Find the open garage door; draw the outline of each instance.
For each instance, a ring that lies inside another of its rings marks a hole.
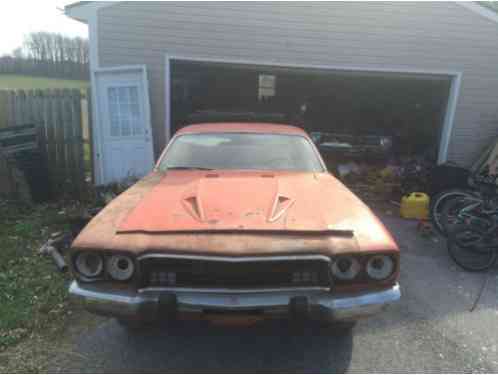
[[[372,71],[352,69],[282,66],[175,59],[167,59],[169,79],[170,109],[167,124],[170,135],[183,126],[201,119],[203,114],[218,114],[212,119],[228,121],[232,119],[251,121],[259,121],[266,118],[273,122],[283,122],[301,126],[309,132],[319,136],[338,135],[351,136],[363,143],[385,139],[391,142],[390,152],[394,155],[426,154],[440,161],[445,160],[455,98],[455,76],[450,74],[389,71]],[[246,118],[230,117],[235,113],[248,114]],[[334,136],[335,143],[348,143],[338,140]]]

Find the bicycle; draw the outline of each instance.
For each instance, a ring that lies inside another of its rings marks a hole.
[[[450,257],[462,268],[469,271],[483,271],[494,265],[498,256],[498,196],[495,183],[497,176],[486,176],[481,178],[476,178],[481,195],[480,197],[468,197],[447,203],[443,213],[445,220],[445,229],[448,234],[448,241],[447,246]]]
[[[496,166],[496,160],[498,149],[498,139],[494,139],[468,170],[469,174],[466,179],[467,183],[462,183],[463,174],[461,175],[459,186],[455,188],[444,190],[431,198],[430,209],[430,219],[435,229],[445,237],[447,232],[443,222],[445,213],[442,212],[444,207],[450,202],[464,198],[473,197],[477,199],[482,199],[480,186],[487,177],[489,180],[488,185],[493,185],[496,190],[497,187],[496,180],[493,180]],[[490,176],[490,166],[493,165],[492,172]]]
[[[452,190],[447,190],[440,193],[431,199],[429,210],[430,210],[429,214],[431,222],[436,230],[442,235],[446,237],[447,233],[443,220],[443,207],[449,203],[464,198],[478,197],[478,192],[462,189],[450,189]]]

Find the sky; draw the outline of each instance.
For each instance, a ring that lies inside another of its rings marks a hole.
[[[31,32],[40,31],[58,32],[65,35],[87,37],[88,35],[87,26],[80,22],[71,19],[64,15],[58,8],[62,8],[73,1],[48,0],[10,0],[2,2],[2,10],[0,13],[0,55],[12,53],[11,52],[22,44],[24,35]]]

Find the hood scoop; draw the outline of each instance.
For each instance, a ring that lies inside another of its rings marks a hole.
[[[247,222],[257,220],[261,222],[274,223],[284,216],[294,201],[290,196],[279,191],[278,182],[272,178],[269,182],[258,182],[258,186],[249,190],[243,180],[237,179],[220,181],[217,174],[212,176],[208,174],[182,196],[181,203],[186,212],[196,221],[213,224],[242,219]]]
[[[294,201],[290,198],[282,195],[277,195],[272,208],[271,213],[268,218],[268,222],[274,222],[276,221],[284,215],[286,211],[290,208]]]
[[[204,221],[204,214],[203,216],[202,206],[199,202],[197,196],[193,195],[192,195],[185,197],[182,201],[182,203],[185,209],[193,218],[198,220],[200,221]]]

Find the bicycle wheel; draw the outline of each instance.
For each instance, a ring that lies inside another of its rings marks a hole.
[[[462,224],[456,224],[449,233],[447,245],[448,252],[451,258],[462,268],[468,271],[474,272],[483,271],[488,269],[495,264],[497,257],[497,252],[487,240],[486,231],[477,226]]]
[[[452,227],[458,224],[467,224],[479,226],[485,230],[491,228],[494,223],[494,218],[488,213],[483,210],[483,201],[476,197],[461,197],[445,201],[439,219],[444,229],[445,233],[449,233],[452,231]]]
[[[458,214],[460,214],[461,209],[467,206],[468,202],[464,197],[459,196],[459,197],[448,199],[442,204],[442,209],[440,210],[439,221],[443,229],[443,232],[447,234],[452,232],[453,226],[459,224],[463,224],[462,217]]]
[[[496,215],[496,209],[488,210],[485,209],[485,202],[479,197],[472,196],[474,197],[466,197],[449,200],[444,204],[440,217],[440,221],[446,233],[452,232],[452,227],[458,224],[465,224],[479,227],[485,231],[490,229],[495,225]]]
[[[444,227],[441,221],[441,211],[444,204],[450,200],[456,199],[464,197],[475,196],[475,193],[471,191],[459,189],[454,189],[450,190],[447,190],[440,193],[431,199],[430,209],[429,213],[431,222],[437,231],[444,236],[446,236],[446,232]]]

